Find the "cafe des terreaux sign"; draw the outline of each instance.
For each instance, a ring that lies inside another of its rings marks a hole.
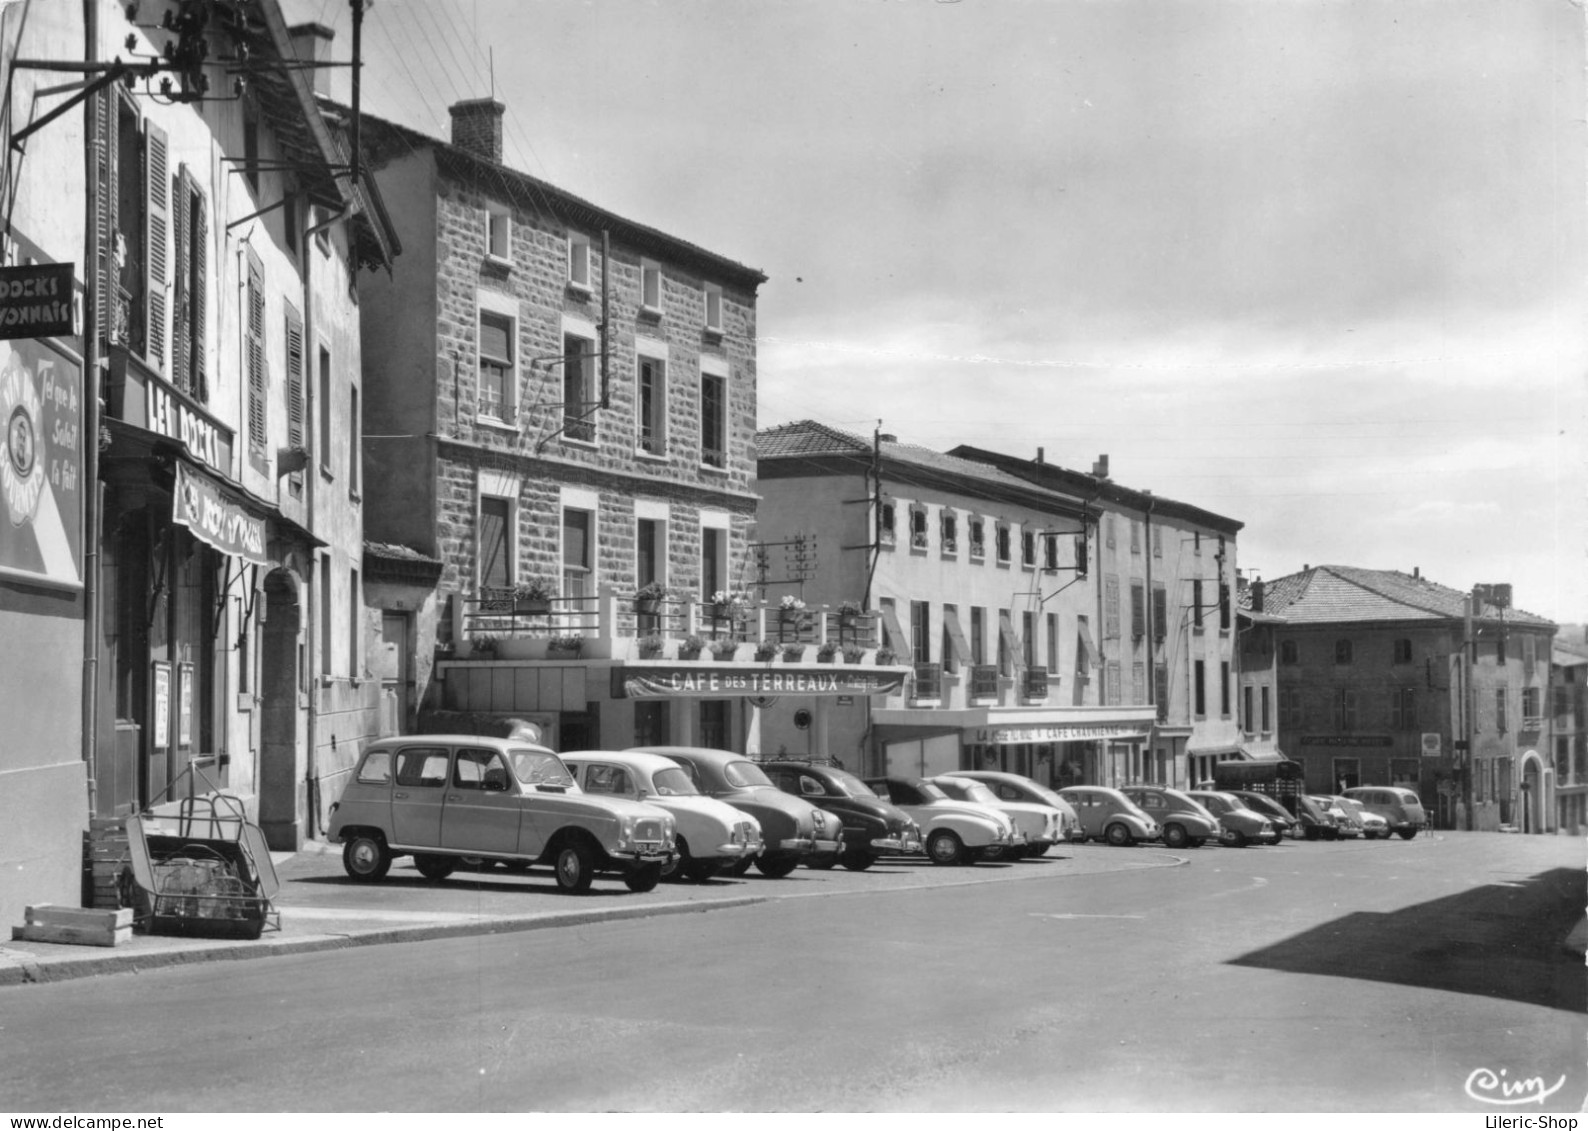
[[[754,668],[681,664],[623,668],[624,693],[631,698],[723,698],[788,695],[825,697],[890,694],[902,687],[905,671],[832,666],[828,671],[813,667],[782,669],[776,665]]]

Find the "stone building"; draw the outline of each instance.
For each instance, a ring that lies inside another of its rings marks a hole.
[[[1553,786],[1557,826],[1560,830],[1579,833],[1588,825],[1588,640],[1580,636],[1574,642],[1556,639],[1550,672],[1550,722],[1553,744]]]
[[[1419,574],[1331,565],[1314,567],[1266,583],[1264,608],[1283,619],[1278,636],[1279,743],[1285,754],[1303,765],[1309,790],[1330,793],[1357,785],[1400,784],[1417,790],[1439,827],[1543,831],[1556,823],[1550,802],[1549,721],[1544,708],[1554,623],[1510,607],[1510,586],[1479,586],[1468,594],[1431,582]]]
[[[416,683],[421,726],[478,726],[517,715],[534,721],[557,750],[689,740],[742,749],[753,743],[768,673],[752,658],[768,613],[742,598],[753,573],[756,296],[762,273],[611,212],[503,164],[501,103],[480,99],[453,105],[451,139],[443,142],[394,123],[365,118],[362,137],[405,249],[403,269],[361,286],[367,382],[365,452],[370,493],[367,530],[389,561],[396,547],[437,566],[434,591],[420,580],[383,585],[382,621],[396,637],[405,626]],[[781,659],[777,682],[796,682],[801,665]],[[806,628],[813,654],[825,629]]]

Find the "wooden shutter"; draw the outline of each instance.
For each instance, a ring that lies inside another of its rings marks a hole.
[[[209,391],[207,376],[206,330],[208,273],[207,252],[208,225],[207,214],[207,199],[195,183],[192,190],[192,223],[189,237],[192,263],[191,316],[189,329],[191,392],[202,402],[208,403]]]
[[[304,348],[304,329],[302,317],[291,305],[285,305],[285,342],[288,432],[288,447],[301,448],[306,446],[305,432],[306,412]],[[301,493],[303,482],[303,471],[290,472],[289,485],[295,494]]]
[[[171,328],[171,381],[178,389],[191,394],[192,390],[189,361],[190,257],[189,209],[187,205],[191,189],[191,179],[186,166],[181,165],[177,177],[173,213],[174,263],[173,314]]]
[[[169,206],[170,178],[168,167],[168,140],[165,132],[152,123],[146,123],[145,134],[145,315],[147,360],[157,371],[167,372],[166,349],[169,313],[166,290],[169,268],[168,232],[170,224]]]
[[[94,213],[96,258],[94,269],[94,325],[93,330],[103,351],[121,340],[113,331],[116,324],[115,311],[119,303],[118,271],[114,248],[117,225],[117,170],[118,136],[117,94],[113,87],[101,91],[92,97],[92,109],[95,134],[93,153],[96,196]]]
[[[251,248],[248,254],[248,278],[245,299],[248,399],[248,434],[251,453],[256,463],[262,465],[267,441],[265,385],[264,330],[264,288],[262,263]]]

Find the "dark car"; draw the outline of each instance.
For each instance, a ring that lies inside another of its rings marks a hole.
[[[799,797],[838,818],[843,824],[843,848],[838,859],[848,870],[863,871],[883,855],[915,854],[921,851],[922,838],[918,826],[902,809],[881,799],[860,779],[840,768],[827,764],[781,760],[757,764],[781,790]],[[812,860],[812,864],[819,867],[824,862]]]
[[[1240,790],[1228,790],[1229,793],[1243,801],[1251,809],[1268,818],[1278,831],[1280,837],[1295,837],[1301,835],[1301,824],[1298,818],[1291,815],[1279,801],[1268,795],[1259,792]]]
[[[764,848],[754,862],[758,870],[772,879],[787,876],[811,857],[836,856],[841,847],[842,822],[808,802],[782,792],[755,762],[735,752],[699,747],[648,746],[633,749],[666,756],[684,768],[701,794],[718,799],[755,817],[760,822]],[[747,857],[727,869],[729,874],[742,875],[751,863]]]
[[[1302,794],[1290,799],[1295,806],[1294,813],[1299,823],[1302,837],[1308,840],[1336,840],[1339,836],[1339,829],[1333,816],[1328,810],[1318,805],[1308,795]]]

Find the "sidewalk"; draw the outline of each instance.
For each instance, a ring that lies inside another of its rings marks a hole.
[[[585,896],[561,894],[548,868],[515,875],[499,868],[480,873],[460,871],[439,884],[420,877],[409,858],[399,859],[383,882],[354,884],[343,871],[339,845],[310,842],[298,853],[272,855],[282,885],[275,899],[281,929],[268,929],[258,940],[213,939],[139,934],[113,948],[67,945],[7,939],[0,941],[0,986],[56,981],[197,962],[253,959],[362,946],[582,925],[594,922],[738,908],[777,899],[900,891],[973,883],[1008,882],[1177,865],[1184,859],[1161,851],[1124,851],[1095,845],[1058,847],[1041,859],[963,868],[937,868],[924,861],[883,862],[864,872],[799,870],[783,880],[768,880],[753,869],[743,878],[718,879],[702,884],[662,884],[650,893],[632,893],[617,877],[600,875]]]

